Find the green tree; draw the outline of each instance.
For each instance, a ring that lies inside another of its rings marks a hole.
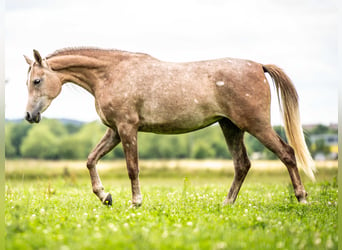
[[[30,158],[55,159],[61,158],[58,154],[58,150],[59,142],[58,137],[53,133],[48,125],[40,124],[35,126],[29,131],[27,135],[24,139],[20,148],[21,154],[23,157]]]
[[[231,154],[226,143],[224,136],[221,130],[218,126],[213,126],[208,128],[208,132],[205,138],[206,138],[206,141],[214,151],[215,153],[214,157],[216,158],[220,158],[231,159]]]
[[[5,157],[8,158],[15,157],[16,155],[16,150],[12,143],[11,138],[13,125],[11,124],[6,124],[5,127]]]
[[[329,127],[321,124],[318,125],[309,131],[310,134],[328,134],[336,132],[337,131],[332,131]]]
[[[215,157],[215,152],[213,148],[207,142],[203,141],[198,141],[194,146],[192,150],[191,157],[196,159],[213,158]]]
[[[120,144],[116,146],[112,152],[113,153],[108,154],[108,159],[122,159],[126,156],[124,156],[124,153],[121,142]]]
[[[312,147],[312,150],[313,154],[322,153],[326,155],[327,154],[329,154],[330,150],[329,146],[327,146],[324,139],[321,139],[317,140],[314,144],[313,142],[311,149]]]
[[[139,155],[143,158],[147,159],[156,158],[171,158],[174,156],[173,151],[171,144],[171,141],[176,139],[171,137],[173,137],[174,136],[161,135],[150,133],[140,133],[138,136],[138,141]]]
[[[6,128],[9,127],[11,128],[7,131],[6,129],[6,137],[10,137],[8,138],[7,138],[13,146],[15,151],[14,154],[15,157],[17,157],[21,156],[20,149],[23,139],[25,138],[29,130],[32,128],[29,123],[23,120],[23,121],[16,123],[10,122],[6,122]]]
[[[73,135],[69,136],[66,136],[61,139],[58,150],[58,153],[62,159],[83,159],[87,157],[87,156],[90,152],[90,147],[86,147],[88,146],[86,140]]]
[[[245,139],[245,144],[248,152],[251,154],[254,152],[263,152],[265,148],[263,144],[257,139],[253,136],[247,133],[246,132]]]
[[[65,125],[64,125],[67,131],[67,133],[71,135],[71,134],[75,134],[76,133],[82,128],[83,124],[69,123],[65,123]]]
[[[78,159],[85,159],[105,133],[106,127],[96,121],[87,124],[67,123],[63,123],[57,120],[44,118],[40,124],[30,125],[25,120],[18,123],[10,122],[6,122],[6,136],[5,140],[6,150],[6,157],[18,157],[22,156],[27,157],[55,159],[55,158]],[[232,158],[228,149],[223,135],[219,126],[217,124],[191,133],[178,135],[159,135],[151,133],[138,133],[138,140],[139,154],[141,158],[149,159],[154,158],[201,158]],[[248,153],[260,152],[265,159],[276,159],[276,156],[262,145],[256,138],[246,133],[245,136],[245,143]],[[125,158],[121,143],[110,153],[106,155],[105,159],[112,159]],[[274,126],[275,131],[286,141],[284,128],[280,126]],[[313,131],[321,133],[324,132],[332,132],[325,126],[317,126]],[[311,150],[316,150],[326,151],[326,147],[319,144],[317,145],[312,145]],[[310,146],[310,140],[306,137],[307,144]]]
[[[71,135],[68,135],[62,138],[60,142],[60,146],[58,151],[59,155],[63,158],[72,159],[83,159],[87,157],[92,150],[101,139],[105,132],[105,127],[97,122],[92,122],[82,126],[79,131]]]
[[[69,133],[68,132],[65,125],[60,121],[56,119],[43,119],[40,124],[35,124],[38,125],[42,125],[47,126],[52,133],[56,136],[58,137],[62,137]]]

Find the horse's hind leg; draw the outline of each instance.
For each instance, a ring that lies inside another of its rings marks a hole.
[[[103,204],[108,205],[112,205],[112,199],[110,193],[105,193],[104,188],[102,184],[96,168],[96,164],[98,160],[110,151],[117,145],[120,143],[120,138],[117,132],[110,128],[108,128],[105,134],[101,140],[97,145],[94,150],[90,153],[88,157],[87,166],[91,179],[92,187],[93,191],[102,202]]]
[[[281,161],[285,164],[288,170],[294,189],[295,194],[299,202],[306,203],[307,192],[305,190],[301,180],[297,166],[295,155],[294,151],[291,146],[290,146],[283,141],[273,129],[271,126],[266,126],[262,129],[257,131],[251,131],[252,136],[253,135],[262,143],[269,149],[278,156]]]
[[[223,132],[226,142],[231,153],[233,158],[235,171],[234,179],[232,185],[226,198],[223,205],[234,203],[245,178],[249,170],[251,165],[247,155],[246,149],[243,140],[244,132],[229,120],[224,117],[219,123]]]

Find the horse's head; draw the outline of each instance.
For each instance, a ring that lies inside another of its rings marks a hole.
[[[51,69],[47,63],[46,59],[42,59],[38,51],[34,50],[34,62],[25,55],[26,62],[30,65],[28,73],[27,85],[28,91],[28,101],[26,111],[26,115],[25,119],[31,123],[39,123],[41,119],[41,113],[47,109],[54,98],[57,97],[61,90],[62,83],[56,72]]]

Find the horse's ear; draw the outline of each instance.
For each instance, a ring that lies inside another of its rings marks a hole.
[[[42,66],[42,59],[38,51],[34,49],[33,52],[35,60],[38,64]]]
[[[32,60],[28,57],[25,55],[24,56],[24,57],[27,63],[30,65],[32,64]]]

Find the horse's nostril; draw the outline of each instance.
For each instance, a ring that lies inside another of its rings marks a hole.
[[[25,118],[29,123],[33,123],[33,117],[30,112],[26,112],[26,114]]]
[[[29,112],[26,112],[26,114],[25,118],[28,122],[29,121],[31,120],[31,116]]]
[[[35,122],[38,123],[40,122],[41,118],[40,112],[38,112],[36,117],[34,119]]]

